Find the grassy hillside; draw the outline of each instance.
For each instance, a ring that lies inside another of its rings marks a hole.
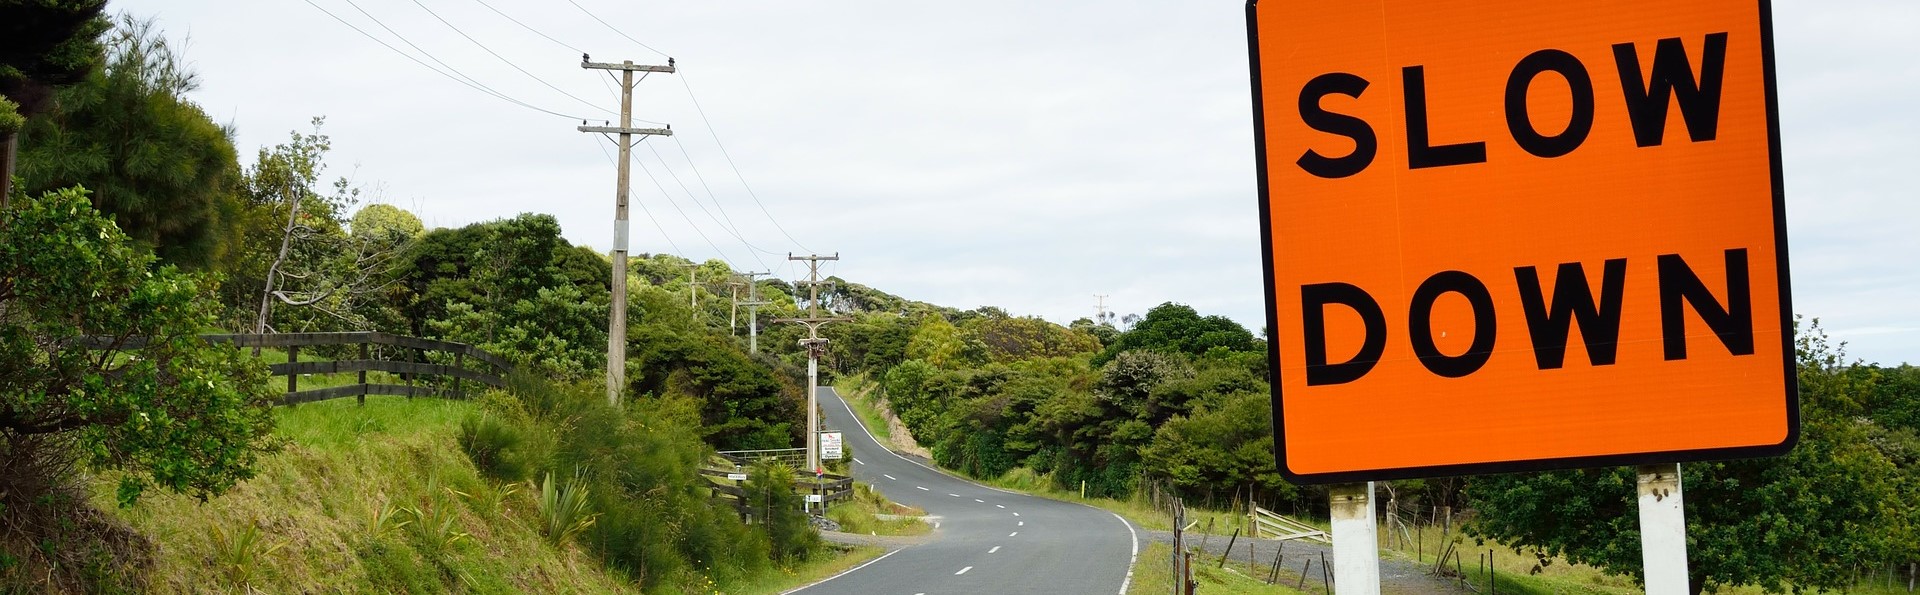
[[[152,494],[130,509],[115,509],[111,477],[97,482],[95,505],[117,515],[156,543],[151,590],[162,593],[202,592],[213,586],[241,592],[249,587],[268,592],[540,592],[607,593],[632,591],[623,578],[609,573],[575,546],[551,547],[538,532],[533,500],[524,486],[495,486],[482,479],[457,445],[453,434],[474,405],[440,400],[370,397],[363,408],[349,398],[276,410],[284,450],[263,460],[257,477],[206,503],[170,494]]]

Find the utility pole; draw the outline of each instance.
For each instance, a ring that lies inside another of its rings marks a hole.
[[[691,320],[698,321],[696,281],[697,268],[701,265],[698,263],[689,263],[689,294],[690,314]]]
[[[740,280],[742,275],[736,273],[732,275],[727,283],[730,293],[729,336],[737,336],[737,313],[740,304],[739,289],[743,283]]]
[[[766,272],[750,272],[742,274],[747,278],[748,294],[748,301],[737,304],[749,307],[750,353],[757,354],[757,330],[758,326],[757,307],[771,303],[760,299],[757,293],[757,284],[754,279],[758,276],[770,275],[771,271]]]
[[[818,360],[828,341],[818,335],[819,328],[829,322],[852,321],[850,317],[822,317],[818,310],[820,281],[819,276],[819,266],[822,261],[839,261],[837,253],[832,256],[813,255],[797,257],[789,253],[789,261],[806,261],[809,267],[809,278],[803,283],[809,286],[810,292],[807,317],[800,319],[785,319],[778,321],[800,323],[807,327],[809,336],[799,342],[807,349],[809,359],[807,397],[807,465],[809,470],[817,472],[820,468],[818,447],[817,378]]]
[[[672,57],[665,66],[637,65],[630,60],[619,63],[592,63],[588,55],[582,54],[582,69],[621,71],[621,105],[619,127],[581,125],[577,129],[582,132],[609,134],[618,134],[617,184],[613,247],[611,253],[611,303],[608,334],[607,377],[607,392],[610,405],[618,407],[621,390],[625,383],[627,293],[626,275],[628,246],[628,205],[632,135],[672,135],[671,128],[645,129],[632,127],[632,101],[634,85],[634,72],[650,73],[654,72],[675,73]]]
[[[1097,301],[1096,308],[1096,316],[1093,321],[1097,325],[1102,323],[1108,316],[1105,302],[1109,295],[1107,294],[1093,294]]]

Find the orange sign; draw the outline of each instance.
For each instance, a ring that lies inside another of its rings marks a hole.
[[[1792,448],[1798,425],[1769,5],[1763,0],[1563,2],[1386,0],[1330,2],[1255,0],[1248,7],[1272,352],[1276,454],[1288,480],[1315,483],[1778,455]]]

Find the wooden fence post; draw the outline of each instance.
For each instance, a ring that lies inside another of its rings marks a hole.
[[[365,367],[369,358],[369,348],[367,343],[363,342],[358,345],[358,357],[361,361],[360,365],[362,369],[358,371],[357,379],[360,386],[360,393],[357,397],[358,405],[364,406],[367,392],[368,375]]]
[[[296,370],[289,370],[287,377],[287,392],[289,396],[298,391],[298,385],[297,381],[299,375]],[[288,364],[293,364],[298,363],[299,346],[296,345],[287,347]]]
[[[415,379],[416,375],[412,373],[404,373],[403,376],[405,378],[408,388],[407,393],[407,399],[415,398],[417,390],[415,386]],[[420,359],[412,356],[416,354],[423,354],[423,352],[417,349],[408,351],[409,355],[408,360]]]
[[[465,400],[466,396],[463,390],[463,380],[459,375],[454,375],[454,392],[457,397]],[[455,362],[456,372],[464,371],[464,352],[460,351],[455,351]]]

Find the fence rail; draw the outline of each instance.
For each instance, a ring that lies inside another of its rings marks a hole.
[[[201,335],[207,342],[232,344],[238,347],[278,348],[286,350],[288,362],[268,365],[272,375],[286,378],[286,391],[281,398],[282,404],[290,405],[356,396],[363,403],[366,395],[382,395],[463,399],[467,397],[465,382],[469,381],[495,388],[504,387],[503,377],[513,369],[507,360],[472,345],[379,332],[322,332],[318,333],[223,334]],[[453,364],[374,358],[368,347],[373,345],[388,346],[417,351],[423,357],[430,352],[452,355]],[[302,347],[358,345],[357,359],[299,362]],[[299,390],[299,379],[303,374],[357,373],[357,382],[349,385],[307,390]],[[147,339],[143,337],[89,337],[84,340],[93,349],[137,350],[145,346]],[[399,375],[406,384],[369,382],[367,372],[382,372]],[[420,384],[422,376],[440,381]],[[469,359],[479,363],[478,369],[468,366]]]
[[[1271,539],[1287,540],[1300,539],[1315,541],[1325,544],[1331,544],[1330,537],[1327,533],[1255,505],[1250,507],[1251,535],[1256,538],[1265,537]]]
[[[771,459],[800,471],[805,471],[806,448],[792,448],[790,449],[779,449],[720,451],[718,455],[737,465],[744,466],[749,465],[763,459]]]
[[[747,493],[741,486],[741,481],[733,478],[744,474],[744,470],[726,470],[703,467],[698,470],[700,475],[725,480],[730,483],[710,482],[710,496],[715,503],[733,508],[744,520],[753,516],[754,508],[747,500]],[[829,473],[819,477],[797,472],[792,479],[791,486],[797,492],[808,494],[819,493],[822,506],[852,498],[854,493],[852,477]],[[730,461],[734,459],[723,454]]]

